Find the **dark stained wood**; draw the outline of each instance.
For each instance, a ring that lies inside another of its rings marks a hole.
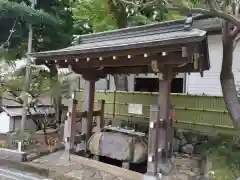
[[[102,68],[100,71],[98,68],[92,69],[80,69],[76,67],[73,67],[74,71],[77,73],[82,74],[86,74],[92,71],[92,72],[96,72],[97,76],[101,76],[101,78],[104,77],[105,74],[110,74],[114,75],[119,74],[133,74],[150,73],[155,73],[150,66],[142,66],[128,67],[124,66],[120,68],[119,67],[113,68]],[[185,72],[199,72],[199,70],[198,69],[194,69],[194,67],[192,63],[188,63],[190,64],[187,64],[183,67],[172,67],[172,71],[176,73]],[[160,72],[164,70],[164,66],[161,66],[160,68]],[[205,70],[207,69],[202,69]]]
[[[88,117],[88,112],[86,111],[82,112],[77,112],[76,114],[76,118],[84,118]],[[93,116],[101,116],[101,112],[102,114],[101,110],[95,110],[97,111],[93,111]]]
[[[180,64],[184,63],[188,59],[182,58],[182,53],[180,52],[168,52],[165,57],[161,54],[147,54],[147,57],[144,57],[144,54],[136,55],[130,55],[129,59],[128,56],[116,56],[104,57],[100,57],[89,59],[77,59],[77,63],[75,58],[73,59],[69,59],[66,61],[59,61],[55,62],[55,60],[48,61],[49,64],[53,63],[57,63],[62,67],[66,68],[70,65],[78,67],[79,69],[103,67],[112,67],[133,66],[139,66],[150,65],[152,60],[157,60],[161,64]]]
[[[158,103],[160,106],[159,119],[160,123],[164,124],[164,126],[160,126],[158,130],[158,134],[159,140],[158,145],[158,149],[161,149],[161,151],[158,151],[158,162],[160,166],[164,166],[168,163],[170,144],[172,140],[171,141],[170,137],[173,138],[170,135],[170,119],[171,121],[170,114],[170,108],[169,110],[170,104],[170,86],[172,78],[172,69],[170,66],[166,66],[164,72],[161,74],[163,75],[162,79],[159,79],[159,92]]]
[[[150,108],[149,128],[148,145],[148,156],[147,171],[146,175],[149,176],[156,177],[157,173],[158,158],[158,154],[157,149],[158,151],[157,143],[158,145],[158,140],[159,136],[157,135],[157,131],[159,128],[158,117],[159,119],[159,106],[157,105],[152,105]]]
[[[71,130],[70,145],[70,149],[73,149],[74,148],[74,144],[76,131],[76,117],[77,103],[76,96],[76,92],[74,92],[74,96],[72,100],[72,104],[71,115],[72,120],[71,118]]]
[[[95,81],[93,80],[89,81],[84,82],[87,84],[84,87],[84,96],[83,111],[87,111],[88,113],[88,117],[82,119],[82,132],[85,136],[85,143],[88,142],[88,141],[92,134],[92,125],[94,106],[94,99],[95,85]]]
[[[104,110],[105,110],[104,108],[105,104],[105,100],[99,100],[98,103],[98,107],[99,111],[98,109],[99,115],[96,119],[97,123],[96,130],[98,132],[102,131],[101,130],[104,126]]]
[[[187,47],[189,46],[190,47],[199,46],[199,43],[196,42],[192,43],[191,42],[186,44],[185,43],[181,43],[173,45],[155,46],[143,48],[129,49],[127,49],[119,51],[111,51],[111,49],[109,49],[109,51],[98,53],[94,53],[94,52],[87,54],[80,54],[76,52],[75,54],[65,55],[60,55],[56,56],[56,55],[47,56],[43,58],[36,58],[35,61],[36,64],[44,64],[46,60],[55,62],[54,61],[56,60],[59,61],[64,61],[66,60],[78,58],[79,59],[85,59],[90,58],[90,59],[94,58],[103,57],[103,58],[115,56],[120,56],[118,57],[132,55],[132,56],[137,55],[142,55],[146,53],[151,54],[159,54],[163,52],[181,52],[183,46]]]

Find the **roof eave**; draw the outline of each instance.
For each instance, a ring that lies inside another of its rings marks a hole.
[[[176,44],[186,44],[194,42],[199,42],[203,41],[206,37],[206,31],[203,31],[201,30],[199,35],[196,35],[191,37],[187,37],[175,39],[169,39],[162,41],[157,41],[147,42],[135,44],[118,45],[110,47],[101,47],[94,49],[73,50],[63,50],[65,49],[54,51],[48,51],[44,52],[32,53],[31,56],[38,59],[46,58],[50,58],[52,56],[67,56],[92,53],[101,53],[107,51],[111,52],[112,51],[123,51],[127,49],[132,49],[145,48],[152,47],[165,46],[169,46],[173,45],[176,46]]]

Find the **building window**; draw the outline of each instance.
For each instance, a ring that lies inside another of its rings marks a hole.
[[[159,79],[157,78],[135,78],[135,84],[134,89],[135,91],[148,92],[158,92],[159,90]],[[174,78],[171,83],[171,93],[183,93],[184,91],[184,79],[182,78]]]

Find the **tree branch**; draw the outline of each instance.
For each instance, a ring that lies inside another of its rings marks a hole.
[[[142,5],[134,3],[135,2],[124,0],[117,0],[127,5],[130,5],[136,7],[142,7]]]
[[[240,36],[236,37],[233,43],[233,51],[235,49],[237,45],[240,40]]]
[[[217,4],[218,3],[214,0],[207,0],[208,3],[211,10],[214,11],[218,11],[216,12],[220,11],[221,11],[221,10]]]
[[[235,26],[234,31],[233,29],[231,33],[230,31],[230,36],[233,38],[237,37],[237,36],[240,32],[240,28],[236,27]]]
[[[4,47],[4,45],[10,46],[9,45],[10,43],[9,42],[11,38],[15,28],[17,20],[15,20],[11,29],[8,37],[6,41],[6,42],[3,43],[0,47],[0,48]]]
[[[179,11],[183,13],[189,12],[194,13],[198,13],[206,15],[213,17],[218,17],[230,22],[240,29],[240,21],[236,18],[230,14],[228,14],[224,12],[221,11],[217,4],[215,0],[207,0],[208,3],[210,7],[210,9],[196,8],[181,7],[177,6],[167,7],[168,10],[175,11]],[[147,3],[143,4],[137,4],[131,1],[125,0],[118,0],[121,1],[123,3],[134,6],[135,7],[146,7],[146,6],[154,4],[158,0],[153,0]],[[167,5],[165,1],[163,2]]]
[[[155,0],[149,1],[151,2],[137,4],[131,1],[125,0],[117,0],[127,5],[129,5],[140,8],[144,9],[145,8],[152,5],[158,1],[159,0]],[[164,3],[166,3],[165,0]]]
[[[229,14],[225,13],[221,11],[214,11],[206,9],[199,8],[195,8],[179,7],[168,7],[169,10],[174,11],[179,11],[184,13],[189,12],[194,13],[198,13],[211,16],[214,17],[218,17],[223,19],[229,22],[230,22],[240,29],[240,21],[233,16]]]

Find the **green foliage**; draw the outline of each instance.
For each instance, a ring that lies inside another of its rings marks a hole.
[[[95,32],[99,32],[109,30],[116,29],[116,22],[114,19],[113,15],[109,10],[108,3],[107,5],[107,0],[82,0],[80,1],[76,1],[74,4],[73,9],[73,13],[74,19],[82,23],[82,27],[89,30],[91,29]]]
[[[82,26],[89,30],[92,29],[93,32],[99,32],[109,30],[131,26],[137,26],[167,20],[177,19],[181,17],[179,13],[175,12],[168,12],[164,5],[159,6],[158,2],[145,7],[137,7],[126,4],[119,0],[81,0],[74,3],[73,11],[74,19],[80,21],[82,24]]]
[[[57,81],[56,80],[57,77],[51,75],[53,74],[48,70],[43,69],[39,67],[32,65],[31,70],[31,82],[28,89],[28,93],[31,100],[28,105],[32,107],[35,105],[41,103],[39,100],[40,96],[52,97],[63,96],[67,94],[68,92],[71,81],[65,80],[65,79]],[[2,85],[1,88],[2,92],[8,92],[13,96],[13,100],[23,105],[23,101],[21,95],[21,90],[23,83],[24,85],[26,67],[22,67],[11,74],[9,74],[4,78],[7,80],[2,81]]]
[[[4,19],[17,19],[20,21],[27,22],[31,24],[43,24],[41,23],[47,24],[51,26],[55,26],[59,23],[55,17],[47,13],[42,10],[35,10],[30,7],[23,2],[19,4],[19,3],[9,1],[5,0],[0,0],[0,21]]]
[[[64,76],[58,76],[58,77],[48,70],[38,66],[32,64],[31,71],[32,69],[31,76],[31,82],[27,91],[28,97],[28,102],[27,106],[29,115],[31,115],[31,112],[34,111],[37,113],[36,107],[39,105],[45,105],[41,98],[51,98],[54,100],[61,99],[61,98],[69,95],[70,84],[77,78],[70,79]],[[26,67],[23,67],[17,70],[12,73],[7,74],[2,80],[1,85],[1,89],[0,87],[2,97],[1,98],[9,100],[15,102],[20,103],[18,104],[23,105],[23,98],[21,88],[25,81],[25,75]],[[33,118],[34,123],[36,124],[37,130],[41,130],[44,127],[50,125],[56,125],[57,121],[53,121],[49,122],[47,115],[45,121]],[[56,110],[55,108],[55,112],[57,112]]]
[[[52,26],[47,26],[43,24],[39,24],[34,26],[34,32],[33,49],[36,51],[42,51],[56,49],[64,48],[70,45],[72,41],[72,36],[74,32],[75,34],[73,27],[73,16],[71,8],[71,0],[50,0],[52,1],[40,0],[36,6],[37,9],[42,9],[46,12],[50,14],[53,14],[56,18],[61,20],[61,27],[60,25],[57,29],[50,27]]]
[[[224,136],[220,136],[212,139],[208,141],[204,148],[205,148],[208,153],[210,160],[212,163],[212,169],[215,173],[214,172],[213,180],[222,180],[235,179],[240,176],[240,147],[240,142],[238,142],[232,137],[228,136],[222,137]]]
[[[34,35],[33,40],[33,47],[34,51],[39,51],[46,50],[63,48],[70,45],[72,40],[73,28],[73,23],[72,12],[70,8],[71,0],[60,0],[62,1],[54,0],[49,1],[41,0],[37,1],[36,10],[32,9],[29,5],[31,3],[27,0],[11,0],[13,1],[0,0],[0,15],[2,15],[0,19],[1,26],[0,27],[1,34],[0,37],[0,47],[3,43],[5,51],[3,51],[1,47],[1,52],[0,56],[7,60],[13,60],[21,58],[25,54],[27,50],[28,34],[28,25],[30,22],[33,26]],[[8,39],[11,30],[14,31],[11,36],[9,40]]]

